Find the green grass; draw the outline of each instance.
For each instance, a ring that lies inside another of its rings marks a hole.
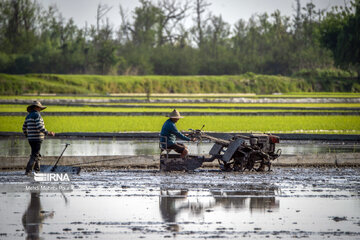
[[[360,134],[360,116],[245,116],[200,116],[198,117],[187,117],[179,121],[177,125],[179,130],[186,130],[190,128],[200,128],[205,123],[205,131],[222,132],[262,132],[285,133],[331,133]],[[67,116],[55,117],[49,116],[44,118],[47,130],[58,132],[137,132],[141,131],[152,132],[159,132],[166,118],[159,116],[128,116],[124,117],[106,116],[99,117],[87,116],[83,117],[71,116]],[[25,117],[20,117],[0,116],[0,131],[8,131],[21,132],[21,128]]]
[[[222,76],[113,76],[91,75],[70,75],[48,74],[38,74],[16,75],[0,74],[0,94],[13,94],[17,95],[27,93],[49,93],[82,94],[96,93],[100,94],[113,93],[145,93],[149,90],[154,93],[169,93],[173,92],[180,93],[232,93],[243,92],[264,93],[306,91],[312,87],[303,80],[304,79],[279,76],[259,75],[248,73],[250,74]]]
[[[260,108],[276,107],[313,108],[360,108],[360,103],[91,103],[91,105],[105,105],[110,107],[102,107],[111,109],[112,108],[122,106],[139,106],[135,108],[146,108],[146,106],[155,106],[167,108],[171,108],[175,107],[179,108],[184,107],[198,107],[196,106],[212,108],[213,107],[246,107],[262,107]],[[26,111],[27,104],[0,104],[0,111],[9,111],[13,109],[17,111]],[[51,105],[44,111],[57,111],[60,109],[84,108],[85,109],[93,108],[94,110],[102,108],[100,107],[87,106],[85,105],[80,107],[76,106]]]
[[[310,108],[314,107],[327,108],[341,108],[345,107],[352,108],[360,107],[360,103],[108,103],[105,105],[116,105],[120,106],[127,105],[132,105],[145,106],[149,105],[162,106],[166,107],[167,106],[171,107],[176,106],[176,107],[189,106],[218,107],[265,107],[263,108],[270,107],[305,107]],[[98,103],[102,105],[105,103]]]
[[[286,95],[265,95],[268,97],[307,97],[307,94],[302,94],[302,92],[315,92],[314,86],[317,80],[313,80],[309,82],[304,77],[289,77],[274,75],[265,75],[250,73],[238,75],[208,76],[114,76],[92,75],[71,75],[49,74],[34,74],[18,75],[0,74],[0,95],[16,95],[46,93],[69,94],[98,94],[102,95],[109,94],[142,93],[162,93],[167,94],[171,93],[184,94],[185,97],[192,97],[185,94],[192,94],[221,93],[229,95],[216,97],[223,97],[236,96],[236,93],[252,93],[261,94],[286,93]],[[357,81],[350,79],[345,79],[341,78],[336,80],[337,85],[331,88],[327,87],[329,82],[318,82],[324,85],[320,89],[334,92],[339,91],[343,92],[358,91],[356,87]],[[326,98],[332,96],[342,97],[342,94],[327,94]],[[155,97],[165,97],[154,94]],[[313,95],[323,96],[322,93]],[[334,82],[329,77],[330,83]]]
[[[330,92],[303,92],[301,93],[287,93],[279,95],[256,95],[257,98],[359,98],[360,96],[360,94],[358,93],[354,93],[340,92],[336,93]]]
[[[334,92],[334,94],[326,94],[318,93],[318,97],[324,96],[329,97],[333,96],[342,97],[342,94],[336,94],[336,92],[360,92],[358,81],[353,74],[338,70],[333,70],[323,71],[322,70],[315,72],[302,72],[293,76],[289,77],[277,75],[267,75],[248,73],[237,75],[207,76],[166,76],[162,75],[134,76],[75,75],[47,74],[32,74],[20,75],[0,74],[0,95],[16,95],[45,93],[68,94],[97,94],[104,95],[108,94],[145,93],[160,93],[167,94],[171,93],[184,94],[185,97],[197,97],[196,95],[192,96],[188,96],[185,94],[202,94],[211,93],[210,95],[221,93],[226,95],[221,97],[236,96],[237,93],[252,93],[261,94],[284,93],[287,95],[265,95],[268,97],[307,97],[307,92],[323,91]],[[165,97],[154,94],[155,97]]]
[[[225,94],[172,94],[157,94],[155,93],[151,95],[151,99],[155,100],[158,99],[175,99],[173,98],[182,99],[216,99],[239,98],[250,98],[254,99],[265,98],[360,98],[360,93],[355,93],[341,92],[337,93],[329,92],[304,92],[300,93],[289,93],[278,95],[269,94],[265,95],[249,94],[233,94],[229,93]],[[45,95],[47,94],[41,95],[1,95],[0,99],[9,100],[15,99],[22,100],[32,100],[37,99],[41,100],[54,99],[70,99],[74,100],[79,99],[83,100],[85,99],[108,100],[124,99],[143,100],[147,100],[146,94],[141,93],[139,94],[127,94],[118,94],[115,96],[99,94],[99,95]]]
[[[147,108],[142,106],[131,108],[123,107],[103,107],[81,106],[49,106],[44,112],[171,112],[174,108],[164,106],[159,108]],[[199,109],[193,108],[183,108],[184,105],[180,105],[176,107],[179,111],[186,112],[318,112],[319,110],[314,110],[278,109],[215,109],[208,105],[206,106],[210,108]],[[0,112],[26,112],[27,105],[0,105]],[[320,110],[325,112],[339,112],[339,110]],[[343,111],[353,111],[351,110],[340,110]],[[360,108],[360,104],[356,107]]]

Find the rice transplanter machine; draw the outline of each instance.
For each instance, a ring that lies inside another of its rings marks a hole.
[[[280,139],[279,137],[271,134],[250,134],[250,136],[236,135],[227,134],[219,138],[210,135],[202,132],[202,129],[198,130],[188,129],[191,131],[189,135],[193,138],[197,138],[199,141],[208,140],[214,143],[207,157],[203,156],[189,155],[185,158],[181,158],[179,154],[168,154],[171,150],[166,148],[166,143],[160,141],[160,147],[161,151],[160,156],[160,170],[165,171],[183,171],[194,170],[202,166],[203,162],[212,162],[217,160],[219,163],[220,169],[224,171],[263,171],[271,169],[271,162],[281,156],[281,149],[276,149],[274,144],[279,143]],[[166,137],[161,138],[166,141]]]

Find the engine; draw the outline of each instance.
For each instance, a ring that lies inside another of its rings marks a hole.
[[[269,134],[251,134],[250,136],[250,140],[249,140],[251,147],[256,148],[257,148],[267,154],[272,155],[275,153],[275,144],[280,142],[280,138],[277,136]]]

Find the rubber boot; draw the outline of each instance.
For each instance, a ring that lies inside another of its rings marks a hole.
[[[31,155],[30,154],[30,158],[27,164],[25,172],[25,175],[29,175],[32,171],[35,161],[35,156]]]
[[[35,160],[34,160],[35,162],[34,167],[34,171],[36,172],[40,172],[40,168],[41,154],[39,154],[35,156]]]

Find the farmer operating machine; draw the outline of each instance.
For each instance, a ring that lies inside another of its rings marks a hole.
[[[160,169],[163,171],[169,171],[194,170],[197,168],[201,167],[204,162],[212,162],[218,159],[220,169],[224,171],[263,171],[271,169],[271,161],[277,159],[281,154],[281,149],[276,150],[274,145],[280,141],[280,137],[270,134],[251,134],[250,136],[236,135],[232,135],[228,134],[220,138],[214,137],[199,130],[194,130],[190,129],[190,136],[199,139],[199,141],[208,140],[214,143],[214,144],[209,152],[209,157],[189,155],[185,158],[181,158],[179,154],[169,154],[170,150],[165,148],[167,147],[160,141],[160,147],[161,151],[160,156]]]

